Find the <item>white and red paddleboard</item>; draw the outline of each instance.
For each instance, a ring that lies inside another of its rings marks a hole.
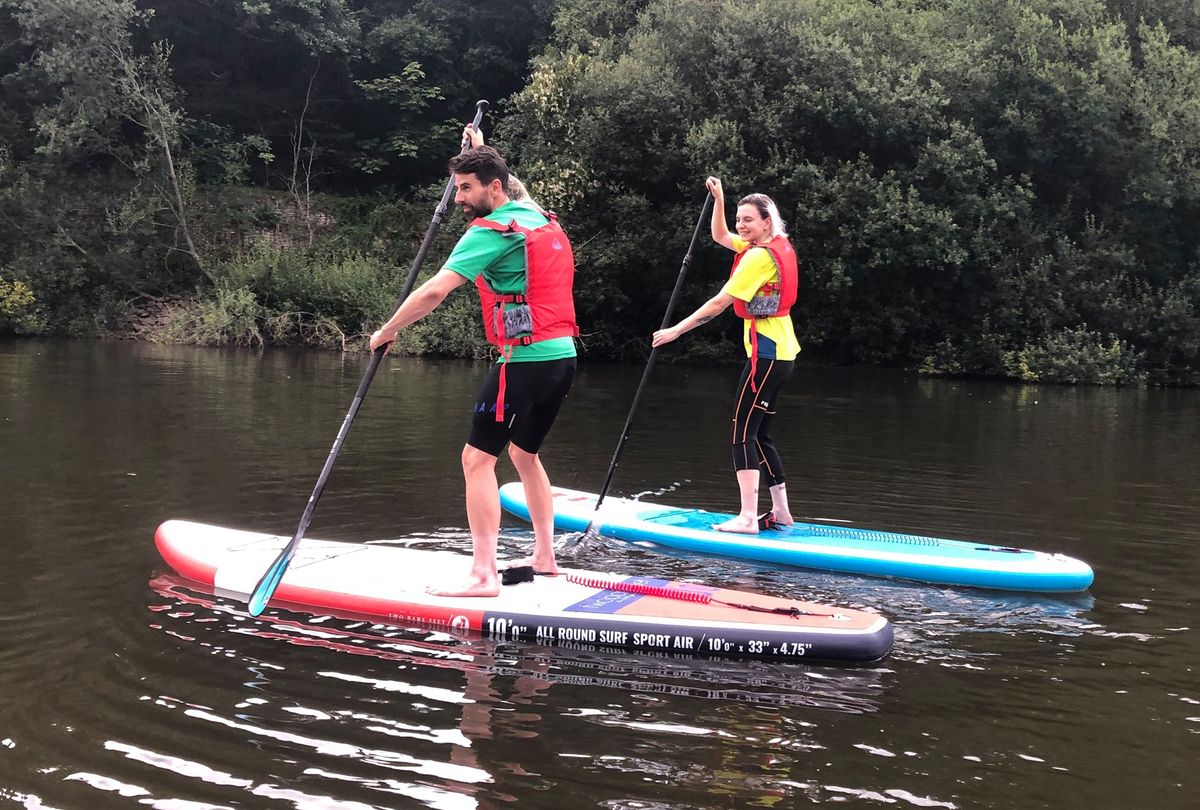
[[[304,539],[270,601],[276,607],[368,618],[386,624],[431,626],[501,639],[702,656],[811,660],[873,661],[886,655],[892,646],[893,630],[887,619],[875,613],[686,582],[569,569],[502,588],[498,597],[442,597],[426,593],[426,586],[463,573],[469,558],[452,552]],[[156,544],[165,561],[179,574],[221,595],[245,600],[290,538],[170,519],[157,529]]]

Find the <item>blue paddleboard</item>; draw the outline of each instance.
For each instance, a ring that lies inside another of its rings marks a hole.
[[[1076,592],[1088,589],[1093,581],[1093,571],[1087,563],[1064,555],[974,542],[800,522],[782,529],[769,529],[752,536],[715,531],[712,527],[733,517],[700,509],[688,509],[608,496],[596,513],[597,494],[555,487],[553,491],[555,529],[582,533],[593,520],[598,533],[627,541],[647,541],[684,550],[832,571],[897,578],[940,584],[1041,592]],[[530,520],[523,487],[517,481],[500,487],[501,506],[523,520]]]

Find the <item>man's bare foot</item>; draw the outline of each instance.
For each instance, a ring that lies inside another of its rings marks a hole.
[[[525,566],[532,567],[536,575],[549,576],[557,576],[559,572],[555,559],[552,556],[548,561],[535,555],[530,557],[508,563],[505,567],[510,568]]]
[[[759,530],[758,527],[757,517],[746,518],[740,515],[722,523],[713,525],[713,530],[724,532],[748,534],[757,534]]]
[[[790,512],[781,512],[773,509],[774,522],[780,525],[789,526],[794,523],[794,519]]]
[[[491,577],[482,577],[472,576],[468,578],[462,587],[452,588],[442,588],[431,586],[425,590],[432,595],[452,597],[460,596],[471,597],[496,597],[500,591],[500,585],[496,574],[492,573]]]

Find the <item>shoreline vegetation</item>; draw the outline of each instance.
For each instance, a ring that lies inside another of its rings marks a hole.
[[[161,3],[154,0],[0,0],[0,307],[0,335],[114,336],[205,345],[298,345],[338,351],[363,351],[367,335],[386,318],[434,210],[448,158],[478,97],[493,102],[484,130],[541,204],[558,212],[577,250],[576,295],[584,357],[641,363],[670,293],[710,174],[721,176],[732,199],[760,190],[777,199],[801,261],[801,299],[793,314],[807,364],[901,367],[927,374],[1074,384],[1200,386],[1200,13],[1194,0],[958,0],[933,5],[917,0],[438,0]],[[400,354],[485,358],[476,300],[461,292],[397,341]],[[663,360],[698,363],[740,362],[739,326],[733,319],[682,343]],[[721,250],[698,248],[678,308],[687,312],[729,273]],[[425,263],[422,278],[436,271],[466,223],[451,209]]]

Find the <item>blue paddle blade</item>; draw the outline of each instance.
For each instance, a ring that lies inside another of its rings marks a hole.
[[[277,559],[263,576],[249,599],[248,608],[250,615],[257,617],[263,612],[288,566],[292,555],[286,552]]]

